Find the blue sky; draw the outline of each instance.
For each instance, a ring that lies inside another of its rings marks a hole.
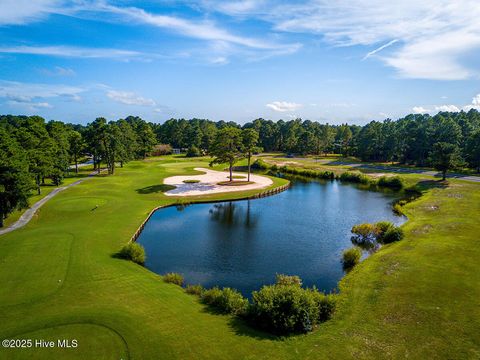
[[[409,113],[480,109],[480,5],[478,1],[406,0],[394,5],[382,0],[327,1],[323,0],[288,1],[258,0],[229,1],[209,0],[162,1],[26,0],[0,0],[0,114],[38,114],[47,118],[87,124],[100,115],[112,120],[131,115],[138,115],[149,121],[162,122],[171,117],[222,119],[243,123],[261,117],[274,120],[300,118],[333,123],[346,122],[360,124],[389,117],[395,119]]]

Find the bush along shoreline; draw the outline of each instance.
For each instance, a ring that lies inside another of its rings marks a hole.
[[[297,276],[278,274],[275,283],[270,285],[264,285],[259,291],[253,291],[251,301],[244,297],[238,290],[227,287],[223,288],[215,287],[206,289],[199,285],[187,285],[183,290],[188,294],[197,296],[201,302],[219,314],[231,315],[243,320],[252,327],[265,331],[278,336],[284,336],[311,332],[320,324],[330,319],[335,311],[338,294],[326,294],[315,288],[303,288],[301,279]],[[181,274],[167,274],[170,276],[183,279]],[[177,285],[182,286],[177,282],[171,282]]]
[[[356,184],[376,186],[383,188],[388,188],[397,191],[404,189],[404,184],[402,180],[399,176],[383,176],[377,179],[366,175],[357,171],[346,171],[339,175],[327,170],[325,171],[284,166],[271,165],[260,159],[258,159],[253,163],[252,168],[262,170],[266,170],[288,174],[297,175],[318,179],[331,180],[338,180],[342,182],[356,183]]]

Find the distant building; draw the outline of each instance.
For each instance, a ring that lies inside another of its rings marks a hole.
[[[172,154],[179,154],[181,153],[181,149],[179,148],[173,148],[172,150]]]

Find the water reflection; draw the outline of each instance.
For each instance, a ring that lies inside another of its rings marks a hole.
[[[211,220],[219,223],[228,227],[243,226],[247,228],[252,228],[257,225],[258,217],[252,212],[251,207],[251,200],[247,200],[246,207],[239,207],[235,202],[221,203],[212,205],[214,206],[209,210],[210,218]]]
[[[405,219],[395,216],[391,210],[391,197],[387,194],[360,190],[355,186],[343,184],[337,181],[310,181],[295,177],[293,186],[284,192],[261,199],[191,205],[187,207],[182,206],[166,208],[156,211],[148,221],[138,240],[144,246],[147,255],[146,266],[157,273],[178,272],[183,274],[187,283],[194,284],[199,283],[207,287],[216,286],[230,286],[238,289],[247,296],[265,284],[274,283],[276,273],[299,275],[306,286],[316,286],[322,290],[329,291],[335,289],[338,281],[344,274],[341,259],[343,251],[352,246],[351,227],[360,223],[375,223],[381,220],[388,220],[399,226]]]

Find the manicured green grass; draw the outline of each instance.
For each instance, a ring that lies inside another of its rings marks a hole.
[[[32,194],[29,199],[29,204],[31,205],[40,200],[46,196],[58,187],[51,183],[51,179],[47,179],[45,184],[41,186],[41,194],[39,195],[37,194],[37,190],[35,189],[31,191]],[[77,175],[74,170],[64,178],[62,183],[60,187],[70,184],[80,179],[88,176],[92,171],[93,166],[89,166],[85,167],[80,167]],[[25,210],[26,209],[17,210],[10,214],[4,222],[4,226],[6,227],[18,220]]]
[[[422,198],[404,207],[411,220],[405,225],[405,240],[387,246],[355,267],[342,281],[339,308],[333,318],[311,334],[279,339],[250,329],[230,316],[215,315],[179,287],[162,281],[161,277],[138,265],[112,256],[123,246],[153,207],[178,201],[160,192],[140,191],[161,185],[164,176],[195,174],[194,167],[208,167],[207,159],[163,158],[129,163],[115,175],[94,178],[59,194],[44,205],[37,216],[25,227],[0,237],[0,338],[78,339],[80,345],[75,349],[0,349],[0,358],[165,359],[302,359],[443,358],[478,358],[480,354],[479,336],[480,328],[480,272],[478,268],[480,222],[480,185],[452,180],[447,188],[440,183],[424,184],[429,189]],[[254,191],[194,197],[190,201],[237,198]],[[414,183],[426,177],[404,176],[408,183]],[[274,179],[274,187],[283,184],[284,180]]]

